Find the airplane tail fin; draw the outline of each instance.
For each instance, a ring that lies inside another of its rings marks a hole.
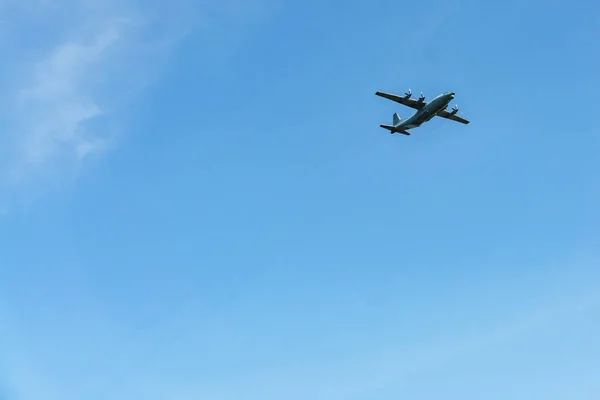
[[[393,124],[394,126],[398,125],[401,121],[402,120],[398,114],[396,113],[394,113],[393,118]]]

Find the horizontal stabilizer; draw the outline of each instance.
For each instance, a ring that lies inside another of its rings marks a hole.
[[[379,126],[390,131],[390,133],[400,133],[408,136],[410,133],[401,130],[397,130],[397,128],[391,125],[387,125],[383,124]]]

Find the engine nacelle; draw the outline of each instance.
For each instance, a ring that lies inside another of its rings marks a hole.
[[[407,98],[407,99],[411,97],[412,95],[411,89],[409,88],[407,92],[405,94],[405,98]]]
[[[425,97],[421,91],[420,96],[418,100],[419,102],[423,102],[425,99]]]
[[[458,105],[456,105],[451,109],[453,110],[449,113],[452,115],[456,114],[459,110]]]

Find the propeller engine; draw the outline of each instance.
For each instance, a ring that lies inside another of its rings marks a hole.
[[[406,98],[410,98],[412,95],[411,89],[409,88],[407,92],[405,94]]]
[[[421,91],[420,96],[418,100],[419,102],[423,102],[425,99],[425,97]]]
[[[456,114],[459,110],[459,109],[458,105],[455,105],[452,109],[451,113],[452,115]]]

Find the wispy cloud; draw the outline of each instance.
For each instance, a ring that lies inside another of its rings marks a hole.
[[[493,348],[498,348],[532,335],[539,335],[560,325],[567,324],[581,316],[597,312],[600,306],[600,296],[596,290],[571,295],[568,300],[564,299],[536,310],[525,311],[521,316],[513,316],[509,320],[501,322],[476,334],[463,337],[450,339],[446,342],[431,343],[420,346],[402,349],[387,349],[381,356],[368,360],[361,360],[360,365],[366,367],[359,369],[349,377],[332,379],[333,383],[320,386],[316,394],[310,393],[311,398],[345,399],[369,397],[368,395],[387,387],[400,385],[418,376],[426,376],[436,370],[446,368],[466,358],[486,353]]]
[[[320,365],[311,365],[309,369],[293,367],[289,370],[283,369],[276,371],[248,371],[247,377],[233,385],[225,385],[202,391],[191,389],[177,391],[175,397],[182,399],[207,398],[222,400],[232,400],[238,398],[238,392],[243,391],[248,399],[273,399],[278,398],[301,399],[330,399],[343,400],[372,398],[375,394],[390,388],[400,389],[405,383],[432,374],[437,371],[451,368],[465,359],[488,354],[491,349],[509,346],[525,338],[539,336],[587,315],[597,312],[600,307],[600,296],[596,286],[593,290],[575,294],[571,293],[563,299],[534,310],[525,311],[519,316],[513,315],[504,321],[497,321],[497,325],[485,327],[479,333],[450,338],[440,341],[386,348],[371,356],[354,358],[350,354],[343,362]]]
[[[30,83],[18,92],[19,137],[17,149],[20,163],[16,178],[20,179],[30,172],[28,167],[44,166],[51,162],[53,157],[67,155],[79,160],[90,154],[103,150],[106,144],[106,137],[100,132],[96,132],[86,129],[85,123],[103,114],[103,110],[94,97],[92,80],[95,71],[102,63],[107,51],[119,38],[119,31],[109,28],[90,41],[81,43],[74,42],[60,45],[46,58],[37,63],[33,69]]]
[[[160,14],[161,4],[154,6],[148,2],[144,11],[135,8],[132,1],[115,2],[95,0],[50,2],[39,0],[25,0],[20,2],[0,1],[0,20],[11,22],[0,25],[0,45],[4,49],[3,84],[8,90],[2,95],[1,102],[4,123],[0,128],[2,186],[15,188],[42,183],[48,184],[78,174],[83,162],[91,157],[102,155],[113,145],[118,130],[116,125],[106,123],[107,118],[116,115],[127,101],[135,97],[160,70],[160,59],[186,27],[193,22],[189,17],[176,24],[172,9],[178,9],[185,15],[188,6],[185,0],[169,2],[171,13]]]

